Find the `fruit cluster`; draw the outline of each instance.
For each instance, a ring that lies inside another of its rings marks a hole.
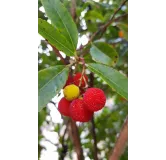
[[[59,101],[58,108],[59,111],[62,115],[70,117],[75,121],[83,122],[87,122],[91,120],[92,117],[94,112],[98,111],[104,107],[106,100],[105,94],[104,93],[101,89],[97,88],[89,88],[85,91],[84,89],[88,81],[88,77],[84,74],[83,77],[81,73],[77,73],[74,77],[69,76],[67,81],[64,87],[63,94],[64,92],[64,97]]]

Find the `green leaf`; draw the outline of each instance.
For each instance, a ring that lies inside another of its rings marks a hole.
[[[44,121],[46,117],[46,111],[44,109],[40,112],[38,112],[38,127],[40,128]]]
[[[118,53],[111,47],[112,46],[108,44],[103,42],[98,42],[93,45],[92,46],[90,50],[90,54],[91,54],[93,60],[99,63],[105,64],[106,65],[111,66],[115,65],[118,59]]]
[[[38,111],[41,111],[42,108],[45,107],[48,102],[62,89],[66,82],[68,75],[69,69],[66,67],[62,65],[58,65],[60,66],[50,67],[49,68],[39,71],[38,76]]]
[[[44,37],[44,38],[48,40],[48,42],[54,46],[56,46],[57,49],[64,52],[66,55],[70,56],[74,55],[75,50],[73,49],[71,45],[61,33],[50,24],[46,21],[39,18],[38,21],[38,31],[40,35]]]
[[[89,11],[85,14],[85,19],[89,19],[87,20],[91,19],[90,20],[96,21],[96,19],[103,21],[104,21],[104,18],[100,12],[93,10]]]
[[[127,77],[121,74],[121,73],[114,69],[105,65],[92,63],[89,63],[88,66],[89,69],[93,72],[97,74],[112,88],[119,94],[125,98],[126,99],[128,99],[128,81]]]
[[[52,25],[62,33],[67,40],[71,45],[72,49],[75,50],[77,46],[78,36],[78,32],[75,24],[71,16],[67,10],[64,6],[60,1],[61,0],[41,0],[42,3],[46,13],[48,17],[51,21]]]

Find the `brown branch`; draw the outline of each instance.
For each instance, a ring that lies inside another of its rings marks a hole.
[[[125,5],[125,3],[129,0],[124,0],[119,7],[120,8],[117,8],[109,21],[103,26],[102,27],[102,32],[101,36],[102,36],[104,32],[105,32],[107,28],[114,20],[115,15],[119,12],[123,5]]]
[[[64,142],[64,138],[67,132],[67,128],[68,128],[69,121],[67,121],[65,130],[62,136],[62,143],[61,141],[62,146],[62,150],[60,158],[60,160],[64,160],[65,157],[68,149],[68,147]]]
[[[74,21],[76,21],[76,0],[71,0],[71,14]]]
[[[128,0],[124,0],[121,4],[119,8],[116,9],[111,18],[106,24],[100,27],[98,31],[97,31],[93,34],[92,35],[90,39],[86,45],[87,45],[92,42],[92,41],[95,37],[97,35],[100,33],[100,39],[104,33],[109,25],[114,21],[114,19],[115,15],[119,12],[122,7]]]
[[[80,160],[84,160],[83,151],[81,145],[79,134],[78,128],[75,122],[75,120],[74,122],[71,118],[69,129],[69,133],[74,145],[75,151],[77,155],[77,159]]]
[[[87,44],[83,46],[80,46],[79,50],[78,48],[77,51],[81,51],[85,46],[89,45],[95,37],[99,34],[100,34],[100,38],[102,37],[107,28],[111,23],[115,21],[119,21],[120,19],[125,17],[129,15],[127,14],[125,14],[116,18],[116,19],[114,18],[117,13],[119,12],[122,7],[128,0],[124,0],[121,4],[119,8],[117,8],[109,21],[104,25],[99,28],[99,30],[92,34],[92,35]],[[85,56],[89,51],[89,49],[84,50],[83,52],[81,52],[82,56]]]
[[[64,65],[65,63],[65,65],[69,63],[62,57],[62,56],[57,48],[48,42],[47,38],[45,41],[45,42],[50,45],[53,49],[54,53],[59,57],[60,57],[61,60]]]
[[[128,14],[126,13],[114,19],[114,22],[119,22],[117,21],[123,20],[123,19],[128,17]]]
[[[92,125],[92,135],[94,142],[94,160],[98,160],[98,155],[97,157],[98,150],[97,145],[97,141],[95,129],[94,117],[93,116],[91,121]]]
[[[54,46],[50,44],[52,46],[53,50],[58,57],[60,57],[60,58],[62,62],[62,63],[66,65],[67,64],[65,60],[60,53],[58,49]]]
[[[109,160],[119,160],[120,157],[124,151],[124,150],[126,146],[126,144],[128,140],[128,117],[127,117],[125,122],[124,123],[124,124],[120,132],[119,137],[118,137],[115,145],[113,149],[112,153],[109,158]]]

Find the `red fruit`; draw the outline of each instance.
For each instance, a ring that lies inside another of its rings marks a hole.
[[[73,79],[74,80],[74,84],[78,86],[79,86],[81,80],[81,83],[80,87],[85,87],[85,86],[88,81],[88,77],[84,74],[82,78],[82,81],[81,79],[82,73],[78,72],[78,74],[77,72]],[[86,79],[86,83],[85,81]]]
[[[70,106],[70,115],[73,120],[76,121],[82,122],[86,122],[90,121],[93,115],[93,112],[88,111],[85,107],[82,99],[77,99],[73,100]]]
[[[73,84],[73,77],[69,75],[65,85],[63,88],[64,88],[68,85]]]
[[[66,116],[70,116],[70,111],[69,110],[71,102],[67,100],[63,97],[59,102],[58,107],[59,112],[63,115]]]
[[[104,93],[101,89],[97,88],[89,88],[84,94],[83,99],[85,106],[88,110],[93,112],[97,111],[101,109],[105,106],[106,101],[106,97]]]

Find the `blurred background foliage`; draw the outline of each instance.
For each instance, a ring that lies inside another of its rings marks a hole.
[[[38,147],[39,155],[39,159],[43,160],[62,159],[63,156],[65,160],[74,160],[75,154],[73,144],[66,129],[66,118],[62,118],[56,109],[58,102],[60,98],[61,94],[59,94],[42,111],[38,113],[38,140],[39,142]],[[95,114],[94,118],[96,135],[97,139],[98,154],[98,158],[102,160],[107,160],[109,156],[110,152],[113,148],[115,144],[117,136],[121,128],[128,113],[128,102],[115,92],[104,82],[95,74],[94,77],[93,86],[103,89],[107,97],[107,102],[105,108]],[[79,34],[79,48],[82,43],[83,46],[93,33],[99,30],[99,28],[107,22],[115,11],[120,5],[122,1],[120,0],[76,0],[76,18],[75,20]],[[100,39],[100,35],[97,35],[94,40],[99,41],[103,41],[113,46],[119,55],[119,59],[117,63],[114,67],[116,69],[127,76],[128,76],[128,9],[127,2],[116,15],[112,24],[108,27],[106,31]],[[38,70],[40,70],[52,66],[63,64],[54,52],[51,46],[47,44],[45,40],[39,36],[38,57]],[[93,152],[94,148],[93,143],[93,138],[91,132],[92,126],[91,121],[87,123],[77,123],[79,130],[81,142],[82,147],[85,160],[94,160]],[[49,21],[39,0],[38,3],[38,17]],[[67,9],[71,12],[71,0],[62,0],[63,3]],[[120,159],[121,160],[128,160],[128,148],[126,147],[124,152]],[[93,61],[89,53],[86,53],[84,57],[86,62],[91,62]],[[68,58],[62,52],[62,56],[67,59]],[[88,76],[90,76],[90,71],[86,70]],[[53,155],[49,159],[46,154]],[[89,47],[87,46],[83,51]]]

